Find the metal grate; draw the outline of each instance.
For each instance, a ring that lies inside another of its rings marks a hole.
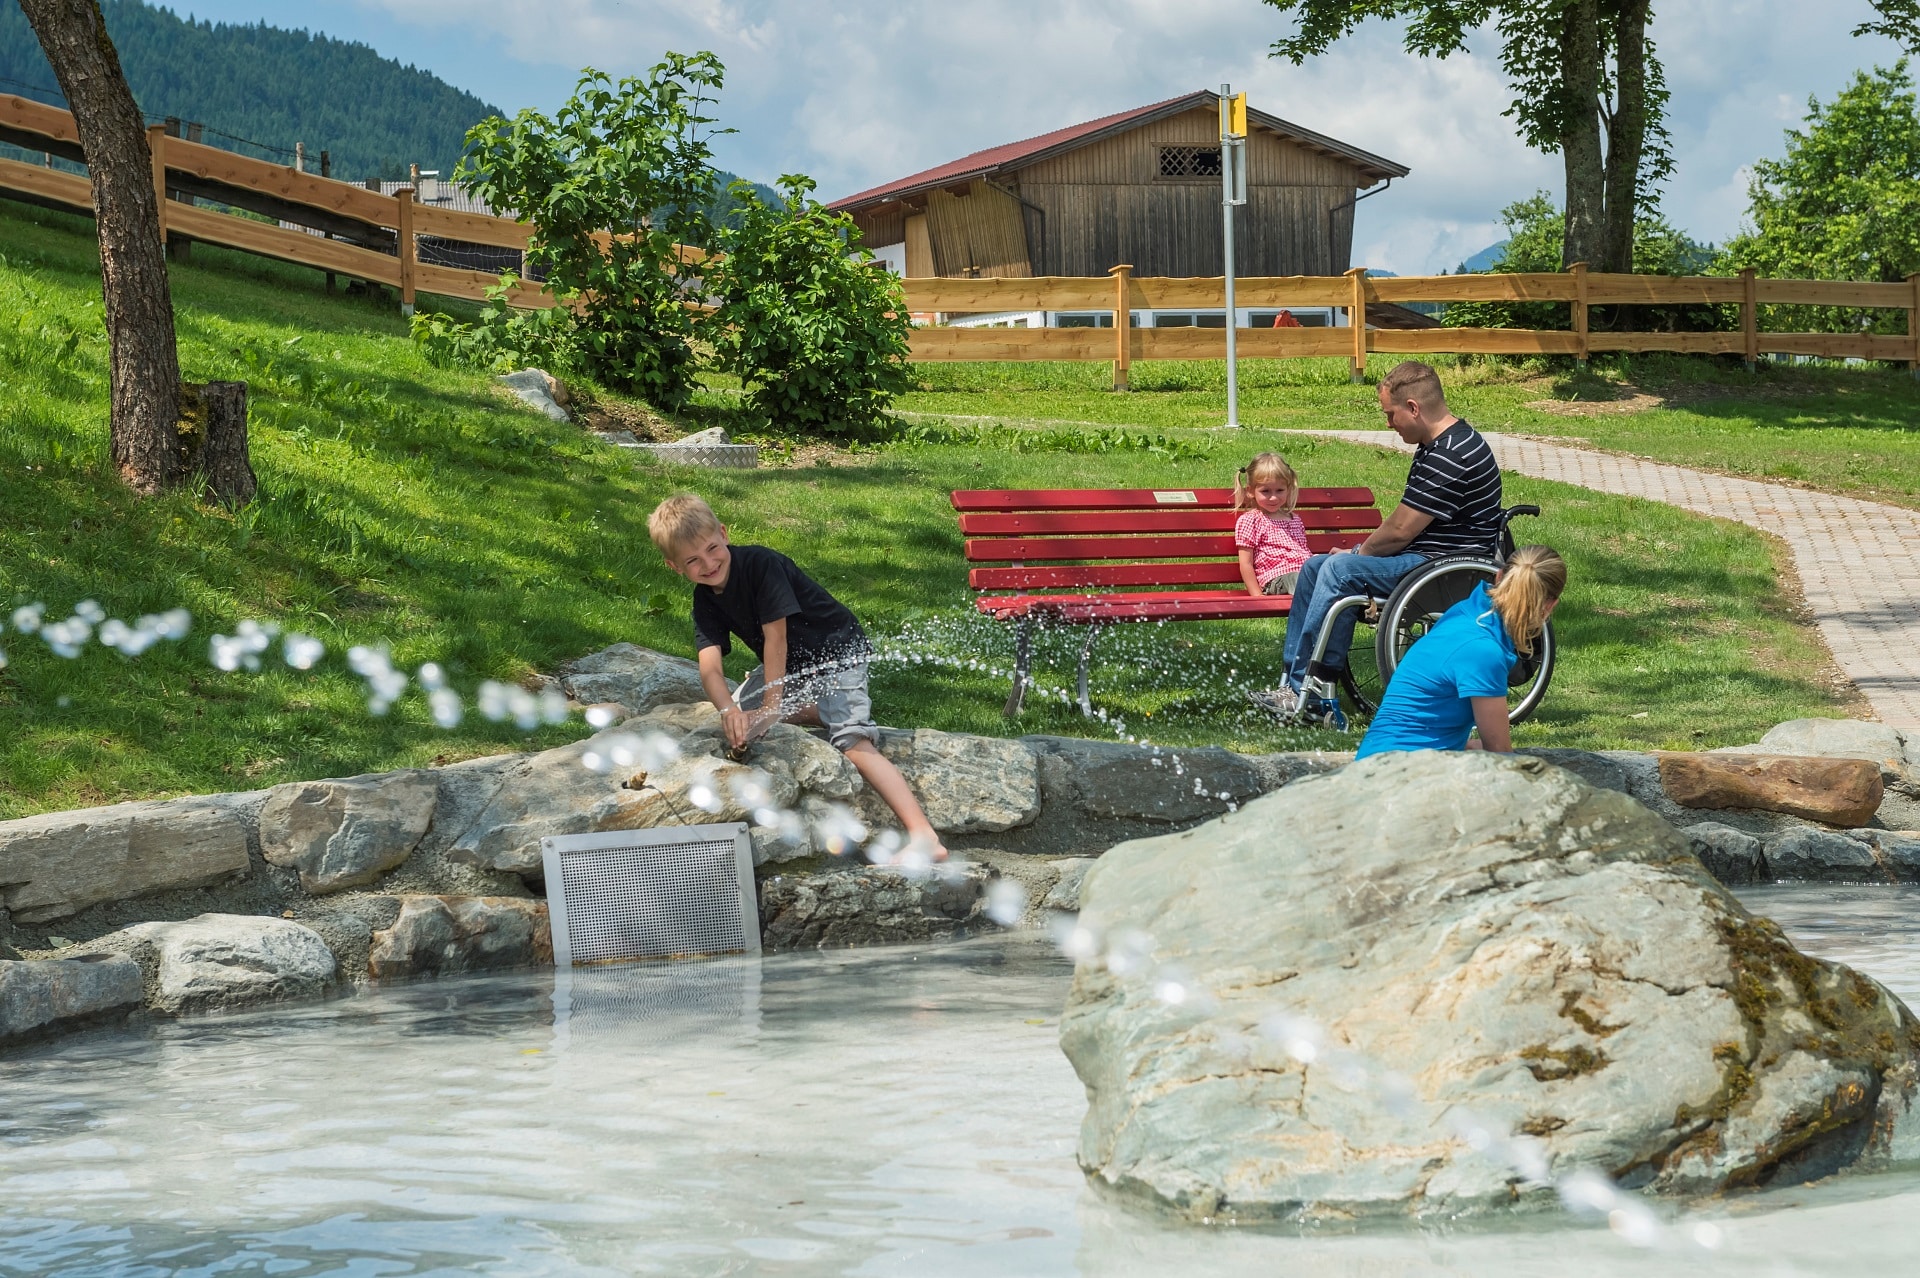
[[[747,827],[742,822],[547,838],[542,845],[557,966],[616,960],[759,952],[759,924]]]
[[[1193,146],[1164,146],[1159,149],[1159,176],[1163,178],[1220,178],[1222,174],[1221,152],[1218,146],[1209,147]]]

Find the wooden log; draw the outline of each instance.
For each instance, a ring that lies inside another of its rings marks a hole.
[[[1351,269],[1346,273],[1351,283],[1351,296],[1349,302],[1349,322],[1352,347],[1350,381],[1357,383],[1364,381],[1368,343],[1368,334],[1365,312],[1367,297],[1367,281],[1365,267]]]
[[[397,210],[396,223],[402,314],[411,316],[414,309],[417,254],[413,222],[414,205],[413,201],[414,193],[411,189],[403,188],[396,192]]]
[[[1407,277],[1368,279],[1371,299],[1383,302],[1566,302],[1574,299],[1575,284],[1571,277],[1562,273],[1490,273],[1434,277]]]
[[[1914,349],[1909,358],[1909,369],[1915,377],[1920,377],[1920,272],[1907,276],[1906,281],[1910,294],[1907,310],[1907,332]]]
[[[1750,371],[1756,367],[1759,353],[1757,322],[1757,289],[1754,268],[1746,268],[1739,272],[1742,290],[1741,307],[1741,330],[1744,340],[1743,346],[1745,362]]]
[[[1574,280],[1575,294],[1571,310],[1573,329],[1577,345],[1575,357],[1583,367],[1589,360],[1589,320],[1587,294],[1588,286],[1588,264],[1580,261],[1567,268]]]
[[[250,463],[247,414],[248,385],[244,382],[218,381],[201,384],[183,383],[181,392],[180,429],[182,473],[202,476],[206,499],[235,507],[247,505],[257,493],[257,480]]]
[[[1808,305],[1874,308],[1904,308],[1909,304],[1910,292],[1907,284],[1845,281],[1755,279],[1756,300],[1761,304],[1782,305]]]

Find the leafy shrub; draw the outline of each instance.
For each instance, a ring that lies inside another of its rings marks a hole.
[[[550,290],[580,305],[575,347],[588,372],[607,385],[639,394],[662,409],[675,410],[688,400],[694,378],[693,317],[686,304],[699,291],[701,264],[683,262],[679,245],[706,243],[710,233],[705,211],[713,202],[717,178],[710,162],[711,123],[702,106],[723,83],[724,68],[712,53],[669,54],[646,75],[617,81],[589,67],[555,117],[524,109],[510,122],[495,115],[472,127],[455,178],[494,208],[514,210],[535,228],[526,256],[529,267],[543,271]]]
[[[488,302],[476,322],[468,324],[442,313],[418,312],[412,319],[412,338],[432,362],[441,367],[462,366],[499,374],[535,365],[555,374],[578,369],[582,364],[579,334],[573,314],[566,308],[558,306],[542,310],[514,311],[503,299],[515,280],[511,274],[487,290]]]
[[[719,304],[707,323],[718,368],[738,376],[747,388],[747,405],[777,430],[846,435],[882,419],[894,396],[911,385],[905,363],[910,323],[897,281],[860,244],[859,232],[845,215],[831,213],[810,197],[815,183],[801,175],[781,178],[785,204],[776,208],[757,199],[745,183],[735,183],[738,221],[717,231],[716,242],[724,253],[708,270],[708,284]]]

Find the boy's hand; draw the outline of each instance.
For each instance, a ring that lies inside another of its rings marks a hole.
[[[751,735],[752,721],[747,713],[736,706],[722,711],[723,731],[730,747],[737,750],[746,745]]]

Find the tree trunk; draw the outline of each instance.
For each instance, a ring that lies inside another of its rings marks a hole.
[[[1579,262],[1594,264],[1602,260],[1607,194],[1599,112],[1603,62],[1600,37],[1599,0],[1571,0],[1565,6],[1559,40],[1565,110],[1561,141],[1566,189],[1563,253],[1563,267]]]
[[[1617,0],[1613,37],[1616,61],[1616,104],[1608,130],[1605,202],[1606,220],[1603,250],[1595,269],[1627,273],[1633,270],[1633,238],[1639,203],[1639,185],[1648,121],[1646,35],[1651,0]]]
[[[250,464],[247,413],[247,382],[222,382],[183,385],[179,415],[184,429],[179,436],[181,448],[180,464],[183,475],[203,474],[206,498],[232,506],[242,506],[253,500],[258,482]]]
[[[105,324],[109,341],[110,427],[111,457],[122,476],[137,492],[152,493],[177,483],[182,476],[177,428],[180,382],[175,330],[152,164],[143,118],[128,87],[97,0],[20,0],[72,111],[90,173],[101,255]]]

